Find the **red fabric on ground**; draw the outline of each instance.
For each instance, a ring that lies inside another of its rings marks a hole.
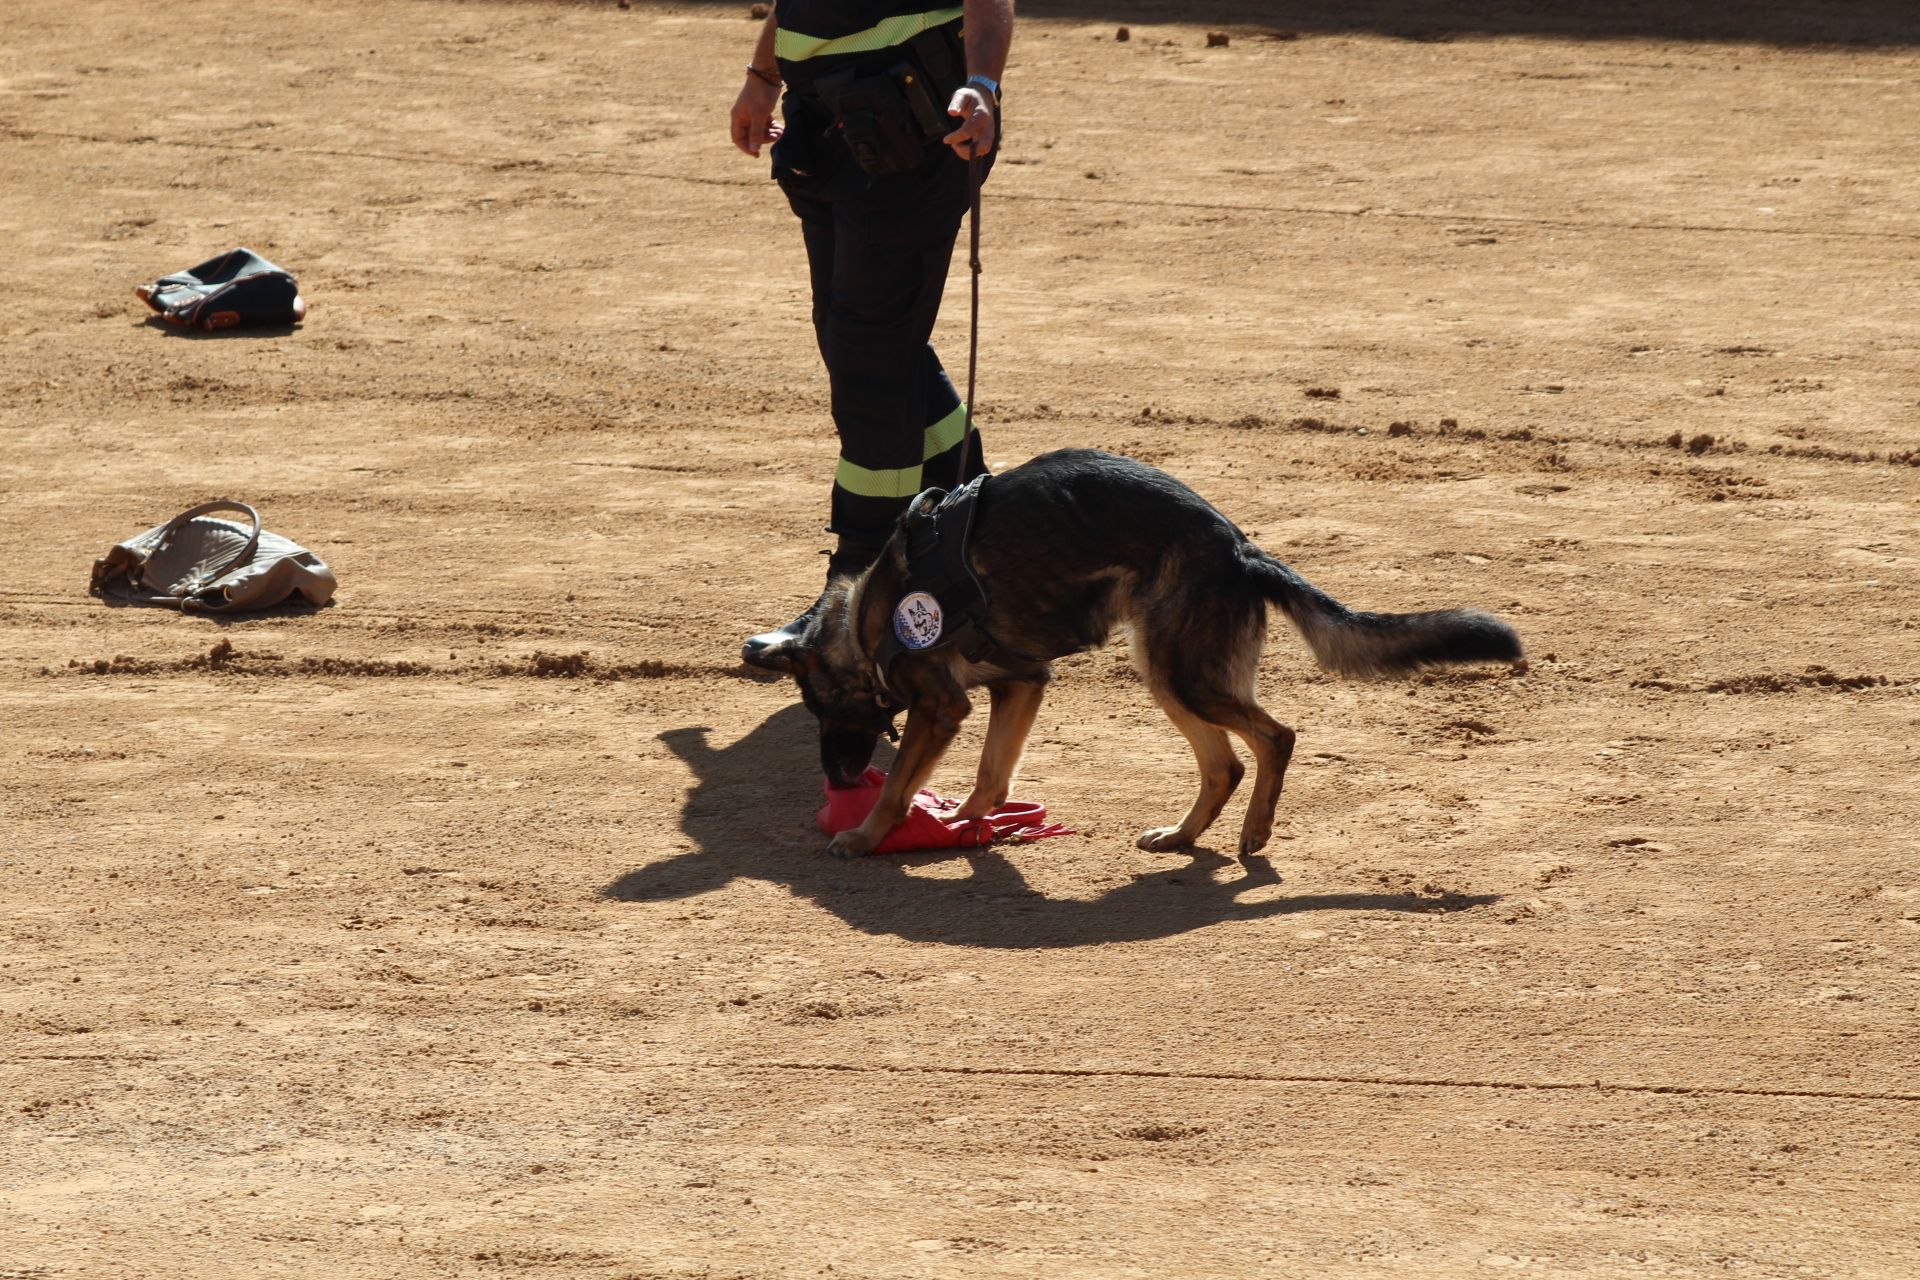
[[[949,816],[959,803],[923,788],[914,798],[905,819],[882,840],[873,853],[886,854],[981,846],[1004,840],[1018,842],[1074,833],[1059,824],[1046,822],[1046,807],[1036,802],[1008,802],[984,817],[962,820]],[[821,831],[831,836],[857,826],[873,811],[887,774],[869,766],[860,785],[841,789],[823,783],[826,801],[816,814]]]

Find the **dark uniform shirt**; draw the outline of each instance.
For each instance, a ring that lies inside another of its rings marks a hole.
[[[804,92],[816,79],[851,66],[863,74],[884,65],[896,55],[892,51],[924,31],[951,24],[956,39],[963,8],[959,3],[940,4],[938,0],[778,0],[775,50],[782,76],[795,88]]]

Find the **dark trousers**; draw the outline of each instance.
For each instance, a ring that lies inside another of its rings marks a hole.
[[[821,120],[791,98],[786,105],[787,129],[803,134],[775,152],[774,171],[800,223],[809,262],[814,328],[830,381],[832,414],[841,450],[831,497],[831,528],[844,539],[878,544],[915,495],[927,487],[953,488],[986,470],[978,434],[969,430],[968,414],[930,343],[960,223],[970,203],[968,164],[943,145],[931,144],[916,171],[869,176]],[[981,160],[982,178],[991,166],[992,154]]]

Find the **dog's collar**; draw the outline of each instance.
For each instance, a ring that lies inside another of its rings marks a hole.
[[[1008,666],[1031,664],[1035,660],[998,642],[985,628],[986,595],[966,556],[978,500],[990,476],[981,475],[950,493],[933,487],[918,495],[902,518],[899,536],[903,541],[906,575],[887,620],[887,626],[871,658],[883,691],[897,698],[888,677],[893,663],[906,654],[955,647],[969,662]]]

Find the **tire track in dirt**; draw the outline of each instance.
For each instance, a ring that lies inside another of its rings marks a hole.
[[[523,657],[438,665],[422,661],[313,655],[290,660],[270,651],[248,652],[237,649],[229,639],[220,639],[205,653],[171,659],[140,658],[125,654],[87,660],[69,659],[65,667],[40,667],[42,677],[89,676],[147,676],[177,674],[213,674],[261,678],[361,677],[366,678],[520,678],[589,680],[600,682],[742,675],[744,664],[689,664],[649,658],[630,662],[608,662],[594,658],[589,652],[553,653],[538,650]]]
[[[863,1075],[956,1076],[999,1078],[1104,1079],[1290,1085],[1314,1085],[1449,1090],[1485,1090],[1519,1092],[1562,1092],[1687,1097],[1703,1096],[1838,1101],[1920,1103],[1920,1093],[1889,1091],[1776,1088],[1730,1085],[1695,1085],[1616,1081],[1543,1081],[1177,1070],[1144,1068],[1019,1067],[840,1063],[787,1061],[749,1062],[707,1060],[622,1064],[630,1071],[756,1071]],[[105,1054],[9,1054],[7,1061],[163,1061],[163,1055],[145,1053]],[[453,1059],[480,1065],[485,1060]]]
[[[439,664],[424,661],[319,654],[290,659],[271,651],[244,651],[222,638],[207,651],[174,658],[138,657],[122,653],[109,658],[69,658],[63,666],[41,665],[36,672],[41,678],[140,677],[207,674],[256,678],[470,679],[474,678],[555,679],[607,683],[640,680],[735,678],[770,684],[784,682],[784,677],[758,672],[740,663],[690,663],[650,657],[624,661],[597,658],[588,649],[563,653],[537,650],[521,656]],[[1819,666],[1803,672],[1752,672],[1687,681],[1620,674],[1612,682],[1656,693],[1746,696],[1816,691],[1851,694],[1876,690],[1907,697],[1920,688],[1920,676],[1842,675]],[[1128,664],[1083,670],[1080,677],[1104,685],[1135,685],[1139,679]],[[1493,673],[1429,673],[1424,684],[1470,684],[1495,677]],[[1459,722],[1473,730],[1479,722]]]
[[[1825,446],[1773,444],[1762,447],[1738,439],[1701,432],[1690,437],[1680,432],[1641,438],[1544,431],[1530,426],[1503,430],[1461,426],[1456,418],[1441,418],[1431,429],[1411,420],[1396,420],[1382,427],[1377,423],[1340,423],[1313,416],[1270,418],[1255,413],[1226,421],[1198,415],[1156,412],[1150,408],[1133,415],[1115,415],[1118,422],[1144,421],[1158,428],[1200,427],[1244,431],[1267,430],[1320,435],[1452,444],[1469,443],[1498,448],[1520,445],[1578,445],[1619,452],[1668,454],[1683,453],[1690,457],[1737,456],[1750,461],[1773,458],[1846,464],[1920,468],[1920,449],[1877,451],[1836,449]]]
[[[1075,1068],[860,1064],[821,1062],[741,1062],[703,1061],[645,1064],[645,1069],[680,1070],[746,1070],[891,1075],[935,1075],[1079,1079],[1167,1080],[1201,1082],[1229,1082],[1286,1085],[1353,1085],[1366,1087],[1610,1093],[1673,1096],[1743,1097],[1876,1102],[1920,1103],[1920,1093],[1751,1087],[1732,1085],[1684,1085],[1610,1081],[1542,1081],[1301,1074],[1135,1068]]]

